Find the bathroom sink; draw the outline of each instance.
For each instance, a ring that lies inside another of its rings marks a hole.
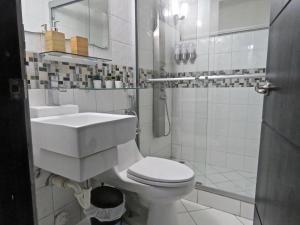
[[[136,118],[135,116],[98,113],[77,113],[75,114],[61,115],[37,118],[31,119],[33,141],[33,145],[38,147],[40,149],[58,153],[60,154],[77,158],[83,158],[108,149],[127,142],[135,138],[136,134]]]

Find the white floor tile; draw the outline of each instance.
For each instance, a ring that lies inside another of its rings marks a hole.
[[[229,181],[228,179],[220,174],[211,174],[207,176],[209,180],[213,183],[224,182]]]
[[[187,213],[180,213],[182,214],[178,214],[178,221],[180,225],[196,225],[191,216]]]
[[[216,188],[222,190],[233,193],[237,193],[242,191],[242,189],[238,187],[238,186],[234,184],[234,182],[229,181],[227,182],[217,183],[216,186]]]
[[[254,213],[254,204],[253,204],[242,202],[241,205],[241,216],[248,219],[253,219]]]
[[[230,180],[240,180],[245,178],[237,172],[230,172],[228,173],[223,173],[222,175],[229,179]]]
[[[198,192],[195,188],[191,193],[187,195],[184,199],[190,201],[197,203],[198,199]]]
[[[203,205],[211,207],[224,211],[237,215],[240,215],[240,201],[226,197],[198,190],[198,203]]]
[[[187,212],[186,208],[184,207],[183,202],[179,201],[177,201],[176,204],[176,212],[179,213],[183,213]]]
[[[181,201],[183,204],[183,205],[188,212],[197,211],[202,210],[210,208],[199,204],[197,204],[193,202],[185,200],[181,200]]]
[[[197,224],[198,225],[243,225],[236,217],[230,214],[220,211],[213,209],[209,209],[205,210],[193,212],[190,213],[193,219]]]

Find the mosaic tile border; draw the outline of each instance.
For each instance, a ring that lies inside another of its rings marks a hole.
[[[26,52],[25,62],[27,78],[28,88],[38,89],[45,89],[53,87],[56,88],[93,88],[93,81],[95,78],[99,79],[104,80],[106,76],[111,76],[111,79],[117,79],[117,78],[123,82],[125,87],[134,87],[134,71],[133,67],[104,63],[99,63],[94,66],[87,65],[83,64],[77,64],[66,62],[48,61],[44,61],[42,57],[38,53],[30,52]]]
[[[38,53],[30,52],[26,52],[25,64],[27,76],[28,88],[38,89],[59,88],[67,89],[72,88],[93,88],[93,80],[96,78],[104,81],[106,76],[111,76],[113,80],[117,78],[122,81],[125,88],[135,87],[134,76],[134,71],[133,67],[104,63],[99,63],[94,66],[64,62],[52,61],[54,62],[44,61],[43,59]],[[229,79],[207,80],[169,82],[165,82],[164,85],[171,88],[188,87],[252,87],[265,82],[265,78],[233,78]],[[218,75],[231,75],[254,74],[266,73],[266,68],[257,68],[255,69],[225,70],[215,71],[209,71],[174,73],[165,73],[164,77],[172,78],[179,77],[192,77]],[[150,78],[153,78],[154,70],[147,70],[140,67],[139,72],[139,88],[152,88],[152,83],[146,81]]]

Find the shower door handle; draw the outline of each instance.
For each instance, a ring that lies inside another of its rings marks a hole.
[[[255,87],[255,91],[260,94],[269,95],[270,93],[270,91],[278,89],[277,87],[272,84],[268,81],[263,85],[261,85],[257,84]]]

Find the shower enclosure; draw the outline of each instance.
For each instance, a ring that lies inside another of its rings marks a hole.
[[[141,133],[139,137],[141,152],[145,155],[149,155],[174,159],[188,165],[194,169],[196,176],[197,188],[206,189],[221,194],[250,200],[254,198],[255,192],[263,100],[263,95],[256,94],[254,87],[265,82],[264,78],[266,67],[269,15],[270,5],[268,0],[144,0],[137,2],[137,23],[139,84],[139,112]]]

